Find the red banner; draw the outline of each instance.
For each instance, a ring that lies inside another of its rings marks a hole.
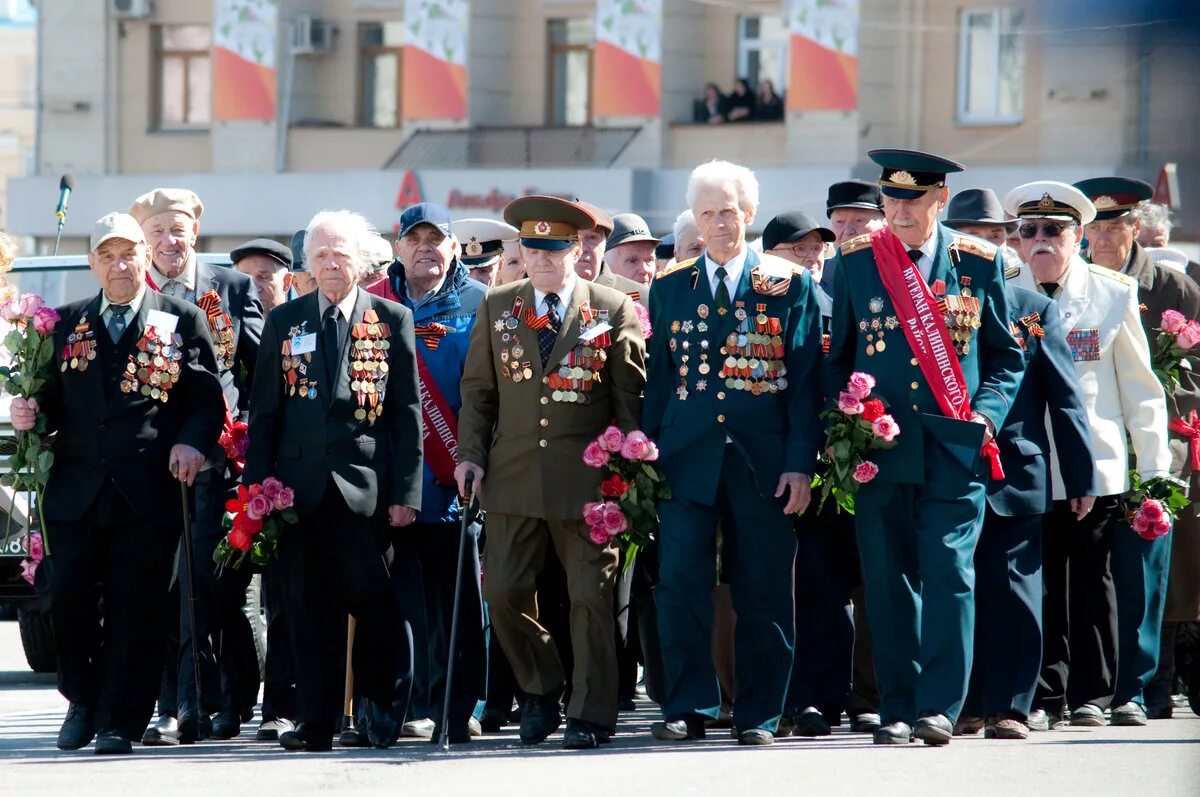
[[[450,409],[448,403],[432,378],[421,355],[417,352],[419,387],[423,424],[424,459],[432,471],[437,484],[448,487],[456,484],[454,476],[457,453],[457,418]]]

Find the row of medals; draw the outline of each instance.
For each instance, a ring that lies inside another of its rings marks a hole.
[[[357,420],[366,420],[372,424],[382,415],[387,375],[390,367],[386,360],[390,343],[384,336],[386,326],[376,322],[355,324],[351,331],[354,340],[351,355],[351,380],[350,387],[359,405],[354,414]]]
[[[153,327],[147,327],[146,332],[137,344],[139,351],[136,356],[130,355],[120,387],[123,393],[139,392],[144,396],[166,403],[168,399],[168,391],[180,378],[182,354],[180,348],[183,338],[176,332],[169,336],[153,334]]]
[[[87,370],[89,363],[97,357],[94,333],[91,329],[85,315],[76,326],[75,331],[68,336],[66,345],[63,352],[61,369],[64,373],[68,368],[82,372]]]
[[[558,369],[547,375],[545,379],[547,386],[552,390],[551,397],[554,402],[568,403],[589,404],[591,400],[590,393],[601,380],[601,371],[607,358],[607,352],[602,348],[584,345],[570,351]]]
[[[766,305],[759,304],[751,327],[751,319],[739,301],[733,313],[739,324],[737,329],[729,334],[720,352],[726,356],[720,374],[724,379],[726,388],[747,391],[754,395],[783,390],[787,387],[786,368],[783,359],[785,351],[781,335],[782,329],[779,319],[765,315]]]
[[[981,327],[980,302],[976,296],[948,294],[939,301],[939,308],[943,313],[956,353],[960,356],[966,356],[970,350],[970,342],[975,331]]]

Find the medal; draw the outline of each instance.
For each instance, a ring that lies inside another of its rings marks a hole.
[[[882,310],[884,305],[882,297],[872,297],[869,301],[868,306],[870,313],[880,313]]]
[[[702,304],[697,307],[697,313],[698,317],[702,319],[706,319],[709,315],[709,310],[708,305]]]

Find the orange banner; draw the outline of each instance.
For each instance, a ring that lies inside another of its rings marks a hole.
[[[212,117],[214,121],[254,120],[271,121],[276,117],[276,74],[277,0],[214,0],[214,42],[212,50]]]
[[[787,8],[790,37],[789,72],[787,90],[787,107],[789,111],[828,110],[854,110],[857,106],[858,68],[857,45],[859,10],[859,0],[789,0]]]
[[[465,119],[467,115],[467,59],[469,12],[468,0],[406,0],[404,28],[405,34],[401,71],[402,96],[401,112],[404,120],[445,119]]]
[[[657,116],[661,109],[661,58],[662,0],[598,0],[596,12],[596,40],[592,74],[592,112],[594,117],[617,116]]]

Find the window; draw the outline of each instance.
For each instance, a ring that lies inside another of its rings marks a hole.
[[[786,88],[789,63],[789,34],[784,17],[776,15],[740,17],[738,25],[738,73],[735,78],[746,78],[751,92],[757,93],[759,81],[766,79],[772,80],[777,94],[782,95]],[[726,94],[733,88],[732,84],[722,89]]]
[[[359,26],[360,67],[360,80],[359,123],[365,127],[388,128],[399,127],[401,120],[401,72],[403,41],[403,22],[365,22]]]
[[[591,120],[590,91],[593,45],[593,22],[591,18],[553,19],[548,21],[548,36],[549,40],[547,94],[547,123],[556,126],[580,126],[589,124]]]
[[[203,129],[209,126],[211,118],[211,28],[199,25],[156,26],[156,124],[159,129]]]
[[[957,120],[965,124],[1011,124],[1020,122],[1023,117],[1024,67],[1024,51],[1021,30],[1024,12],[1018,9],[987,9],[983,10],[962,10],[960,18],[960,33]]]

